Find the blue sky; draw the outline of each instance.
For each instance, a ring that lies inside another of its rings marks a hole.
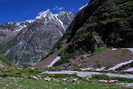
[[[75,12],[77,12],[80,7],[89,2],[89,0],[0,0],[0,24],[5,23],[12,21],[23,21],[29,19],[34,19],[39,12],[44,11],[48,9],[55,10],[53,11],[57,12],[61,10],[65,10]]]

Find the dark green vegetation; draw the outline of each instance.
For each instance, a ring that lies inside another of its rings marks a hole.
[[[133,79],[121,78],[115,77],[110,79],[115,80],[117,80],[122,82],[133,83]]]
[[[75,52],[71,53],[67,52],[62,52],[61,54],[62,60],[61,60],[55,65],[66,64],[64,63],[69,63],[71,58],[77,56],[81,55],[78,53],[80,52]]]
[[[1,56],[0,57],[0,64],[11,66],[12,65],[5,57]]]
[[[96,54],[101,54],[101,53],[106,51],[107,50],[109,49],[105,48],[96,48]]]
[[[30,75],[35,75],[41,73],[41,71],[37,69],[32,69],[28,68],[24,69],[23,68],[17,69],[19,68],[15,68],[13,69],[5,70],[1,70],[0,72],[0,76],[5,77],[9,77],[7,76],[11,77],[9,76],[20,77],[27,77],[25,78],[32,76]]]

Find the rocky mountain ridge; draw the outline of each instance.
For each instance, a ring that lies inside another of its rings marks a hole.
[[[13,22],[11,22],[7,24],[0,25],[0,31],[3,31],[3,34],[8,34],[6,35],[7,37],[6,42],[3,43],[2,41],[5,40],[6,37],[2,35],[1,36],[1,52],[2,53],[14,64],[21,65],[29,65],[33,64],[41,59],[41,58],[46,56],[50,51],[59,38],[61,38],[66,30],[67,27],[71,22],[75,15],[71,12],[63,11],[58,14],[54,14],[49,10],[45,10],[47,11],[41,12],[39,13],[37,17],[33,20],[29,20],[22,22],[17,22],[19,23]],[[9,34],[10,32],[10,36]]]

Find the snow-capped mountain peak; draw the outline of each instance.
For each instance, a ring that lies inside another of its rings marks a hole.
[[[18,32],[25,28],[29,25],[33,23],[38,21],[46,25],[49,24],[54,24],[62,29],[62,28],[64,29],[60,32],[63,33],[64,33],[66,28],[70,23],[71,22],[73,17],[74,17],[74,14],[72,12],[66,11],[62,11],[58,13],[53,13],[49,8],[48,10],[40,12],[36,18],[34,19],[30,19],[25,21],[17,22],[8,22],[7,24],[8,28],[12,27],[12,30],[13,28],[15,32]]]
[[[36,20],[26,20],[26,22],[31,23],[32,23]]]
[[[58,25],[58,26],[63,28],[65,31],[65,27],[63,23],[60,19],[59,17],[58,19],[59,14],[53,14],[50,9],[47,10],[43,12],[40,12],[38,16],[36,18],[38,21],[40,19],[44,21],[44,24],[52,24],[50,23],[54,24]],[[63,30],[63,32],[64,32],[64,31]]]

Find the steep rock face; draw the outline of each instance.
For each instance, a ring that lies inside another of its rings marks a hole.
[[[48,54],[55,44],[60,37],[62,37],[67,27],[71,22],[74,16],[74,14],[66,12],[63,12],[67,14],[54,14],[49,10],[47,10],[47,11],[39,13],[39,14],[36,18],[36,19],[31,21],[31,20],[26,22],[30,22],[30,24],[18,33],[16,37],[12,40],[10,40],[9,44],[13,44],[5,51],[5,56],[13,63],[19,65],[31,65],[37,62],[43,57],[44,57]],[[64,19],[68,20],[66,22],[68,23],[65,23]],[[68,16],[63,16],[63,15],[67,15]],[[58,16],[61,16],[59,19]],[[6,45],[8,45],[7,43]]]
[[[12,44],[13,42],[11,44],[10,40],[13,40],[19,32],[20,31],[25,28],[31,23],[28,22],[10,22],[6,24],[0,24],[0,54],[3,53],[4,53],[4,51],[8,49]],[[10,45],[9,43],[10,41]],[[9,45],[6,45],[7,44]]]
[[[25,23],[19,23],[12,22],[5,24],[1,24],[0,27],[0,40],[1,44],[3,41],[7,41],[14,37],[15,37],[19,30],[21,30],[29,24]]]
[[[69,23],[72,22],[72,18],[70,17],[74,17],[72,12],[67,12],[69,11],[65,12],[67,11],[62,11],[62,13],[61,11],[57,17],[63,22],[65,27],[67,27],[71,24]]]
[[[133,46],[133,1],[131,0],[92,0],[90,3],[83,8],[81,10],[74,19],[64,35],[56,45],[55,48],[51,54],[56,54],[57,56],[61,56],[62,62],[61,60],[59,64],[60,64],[68,62],[71,57],[77,56],[88,53],[93,53],[95,50],[95,48],[103,47],[107,47],[124,48],[132,48]],[[73,60],[75,59],[74,57]]]

